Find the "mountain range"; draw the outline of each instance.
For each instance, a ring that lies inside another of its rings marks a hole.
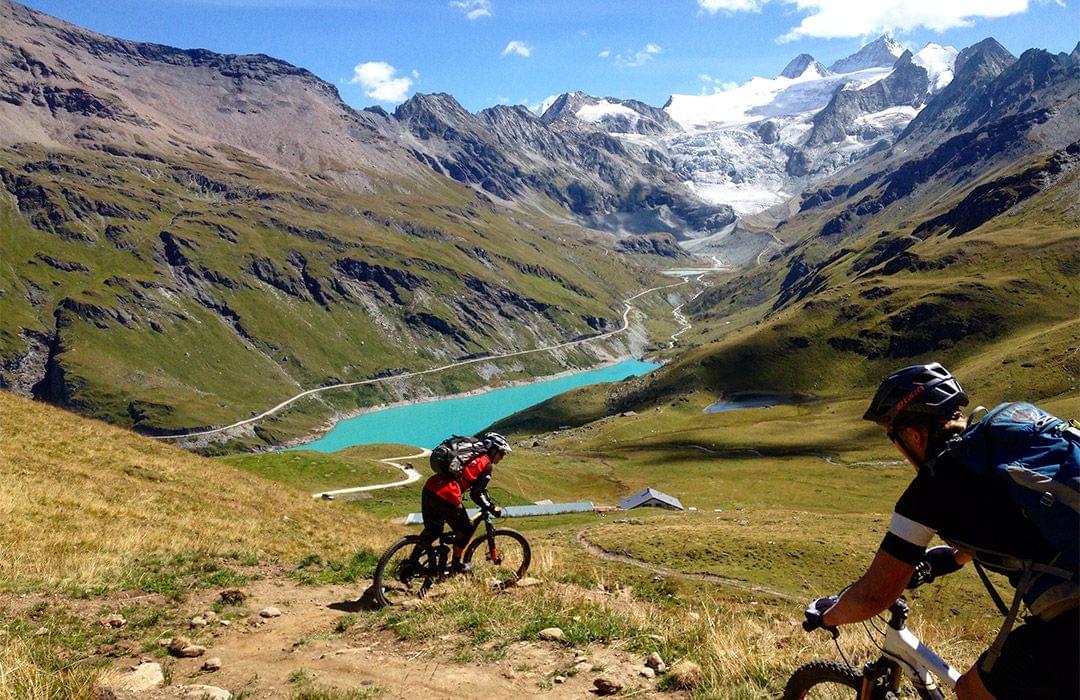
[[[707,365],[710,380],[735,380],[716,368],[735,357],[778,385],[804,379],[801,362],[910,357],[937,347],[896,339],[922,308],[979,303],[948,315],[946,341],[991,334],[956,318],[1007,303],[1013,286],[949,279],[930,301],[906,277],[973,276],[1002,248],[1028,243],[1023,233],[988,234],[989,227],[1040,225],[1040,245],[1027,259],[1054,267],[1065,281],[1043,288],[1045,320],[1055,320],[1075,297],[1079,50],[1058,56],[1035,48],[1016,58],[991,38],[961,51],[932,43],[913,54],[886,35],[827,67],[804,53],[778,74],[706,95],[675,95],[660,109],[635,100],[573,92],[550,98],[539,114],[519,106],[497,106],[472,114],[447,94],[417,94],[393,111],[350,109],[332,86],[303,69],[263,55],[235,56],[121,40],[90,32],[12,2],[0,0],[0,225],[4,251],[0,282],[0,386],[150,432],[230,422],[311,386],[370,377],[486,353],[523,349],[609,330],[620,320],[622,299],[666,261],[706,252],[745,270],[691,305],[701,320],[732,317],[731,336],[704,330],[698,350],[679,356],[665,376]],[[524,359],[514,371],[524,375],[595,362],[605,350]],[[324,416],[386,395],[360,392],[296,412]],[[469,372],[448,374],[432,390],[472,388],[488,377]],[[298,418],[260,436],[271,443],[308,425]],[[998,315],[1008,334],[1042,317]],[[781,382],[769,362],[791,355],[796,365]],[[829,342],[805,341],[807,324],[824,324]],[[862,313],[849,308],[852,293],[864,300]]]

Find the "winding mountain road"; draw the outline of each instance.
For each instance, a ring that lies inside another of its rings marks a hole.
[[[471,364],[526,355],[572,347],[616,336],[626,331],[629,326],[629,316],[633,309],[632,302],[645,295],[657,291],[685,285],[690,282],[690,278],[685,278],[679,282],[650,288],[642,291],[626,299],[620,327],[608,332],[562,343],[537,348],[475,358],[428,369],[357,381],[329,385],[304,391],[253,417],[221,427],[172,435],[147,436],[158,440],[193,438],[221,433],[255,423],[282,410],[300,399],[328,391],[345,388],[382,383],[436,373]]]
[[[403,472],[405,479],[379,484],[345,488],[314,493],[312,498],[332,500],[343,496],[403,486],[418,481],[421,477],[420,472],[408,465],[402,465],[402,461],[427,458],[431,454],[431,450],[423,449],[418,453],[401,457],[393,457],[379,460],[379,462],[395,467]]]

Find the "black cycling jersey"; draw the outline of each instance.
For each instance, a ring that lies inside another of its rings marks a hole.
[[[1019,506],[1001,489],[986,479],[977,476],[946,455],[940,458],[931,469],[923,468],[898,500],[881,548],[896,558],[913,565],[922,559],[927,545],[935,533],[951,544],[1008,554],[1021,559],[1048,561],[1057,553],[1033,523],[1024,516]]]

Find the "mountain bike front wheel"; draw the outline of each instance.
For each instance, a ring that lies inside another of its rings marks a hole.
[[[436,549],[420,535],[411,535],[399,539],[382,555],[375,570],[373,584],[375,599],[383,606],[398,604],[409,598],[422,598],[441,576]]]
[[[474,539],[464,551],[463,561],[472,565],[472,575],[479,580],[501,588],[510,586],[523,577],[531,562],[531,548],[524,535],[512,529],[497,529],[489,534],[484,534]]]
[[[863,681],[863,672],[842,662],[819,660],[807,663],[795,670],[789,679],[782,695],[782,700],[854,700],[859,699]],[[884,688],[876,687],[869,700],[897,700],[897,696]]]

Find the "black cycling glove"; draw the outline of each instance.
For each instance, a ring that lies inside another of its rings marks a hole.
[[[824,625],[822,620],[824,613],[838,602],[839,596],[827,596],[815,600],[809,603],[804,611],[805,619],[802,626],[805,631],[809,632],[819,629],[824,629],[830,632],[834,639],[840,635],[837,627]]]
[[[955,558],[956,550],[952,547],[945,545],[940,545],[926,550],[923,560],[917,564],[907,585],[908,590],[931,582],[937,578],[954,572],[962,568],[962,564],[958,564]]]

